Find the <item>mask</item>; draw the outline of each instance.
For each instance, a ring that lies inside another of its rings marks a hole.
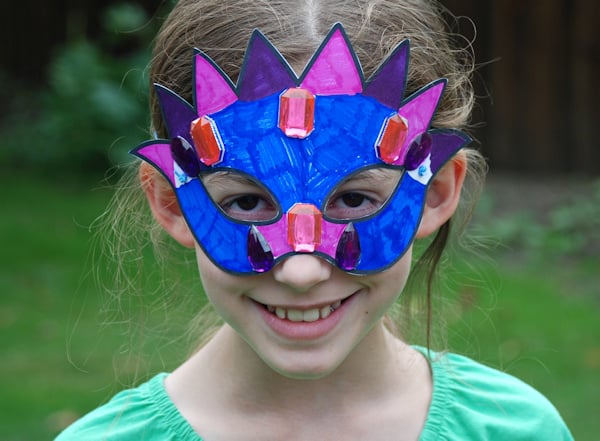
[[[436,172],[470,139],[460,131],[430,129],[430,124],[446,84],[446,79],[439,79],[404,99],[410,42],[403,41],[368,80],[364,79],[361,67],[341,25],[337,24],[331,30],[301,75],[297,77],[284,58],[258,30],[252,33],[237,85],[206,55],[198,50],[194,56],[193,106],[161,84],[155,87],[169,139],[154,139],[139,146],[131,152],[157,168],[172,185],[184,216],[197,241],[209,258],[222,269],[233,274],[254,274],[268,271],[281,260],[296,253],[312,253],[353,274],[366,274],[384,270],[401,258],[412,243],[422,215],[428,186]],[[211,196],[210,182],[222,182],[225,187],[229,179],[259,189],[260,198],[252,194],[227,202]],[[372,175],[387,176],[385,196],[369,200],[369,193],[353,191],[355,182],[368,187]]]

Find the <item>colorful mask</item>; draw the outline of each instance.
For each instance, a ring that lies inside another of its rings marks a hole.
[[[470,139],[458,130],[432,130],[430,124],[446,84],[446,79],[437,80],[404,99],[409,52],[409,41],[402,42],[369,80],[365,81],[361,68],[341,25],[337,24],[332,29],[298,79],[282,56],[259,31],[255,31],[250,39],[237,87],[208,56],[198,50],[194,57],[194,106],[165,87],[155,86],[169,138],[150,140],[131,152],[156,167],[172,185],[185,218],[197,241],[211,260],[223,270],[236,274],[252,274],[268,271],[281,260],[296,253],[314,253],[349,273],[363,274],[385,270],[401,258],[413,240],[422,215],[427,188],[436,172]],[[359,218],[331,218],[327,209],[331,194],[350,177],[373,168],[393,169],[402,174],[386,202],[373,211]],[[270,219],[241,219],[232,217],[210,195],[202,178],[216,172],[227,172],[251,181],[271,195],[275,208]]]

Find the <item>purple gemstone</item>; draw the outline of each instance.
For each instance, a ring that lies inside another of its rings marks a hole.
[[[172,138],[170,145],[173,158],[182,170],[190,177],[197,177],[200,172],[200,164],[195,151],[188,141],[181,137]]]
[[[340,268],[347,271],[354,270],[358,264],[361,252],[358,235],[352,223],[349,223],[342,234],[337,246],[336,253],[336,262]]]
[[[248,236],[248,258],[254,271],[261,273],[268,271],[272,268],[274,260],[272,251],[263,235],[259,232],[257,228],[253,225],[250,230]]]
[[[404,165],[407,170],[415,170],[427,157],[431,153],[432,145],[432,138],[430,134],[426,132],[424,132],[415,139],[411,144],[408,150],[404,161]]]

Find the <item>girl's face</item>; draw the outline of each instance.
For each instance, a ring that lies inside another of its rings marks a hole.
[[[372,330],[382,330],[382,317],[402,291],[409,273],[411,257],[411,249],[398,261],[385,271],[361,276],[352,275],[339,269],[322,258],[312,254],[296,254],[283,260],[267,273],[249,276],[234,276],[216,267],[197,244],[196,249],[200,273],[207,296],[218,312],[263,362],[275,371],[289,378],[320,378],[330,373],[342,364]],[[250,219],[254,216],[265,217],[271,208],[268,197],[250,183],[234,180],[230,183],[224,183],[228,176],[215,175],[213,183],[209,177],[204,181],[216,201],[221,201],[221,207],[231,215]],[[397,179],[392,179],[384,173],[375,173],[368,176],[367,186],[363,177],[340,187],[340,195],[331,199],[332,210],[342,211],[345,215],[377,208],[370,205],[384,203],[397,184]]]

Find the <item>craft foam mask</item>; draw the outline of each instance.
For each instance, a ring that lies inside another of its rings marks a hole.
[[[281,260],[296,253],[314,253],[349,273],[362,274],[384,270],[401,258],[413,240],[421,218],[428,186],[436,172],[470,139],[458,130],[430,130],[430,124],[446,84],[446,79],[439,79],[404,99],[409,53],[408,40],[402,42],[369,80],[365,81],[358,61],[341,25],[335,24],[301,75],[297,77],[283,57],[258,30],[250,39],[237,87],[206,54],[196,51],[194,58],[194,106],[166,88],[155,85],[169,139],[150,140],[131,152],[156,167],[172,185],[185,218],[197,241],[211,260],[223,270],[236,274],[252,274],[268,271]],[[332,219],[327,214],[328,197],[347,178],[362,171],[379,167],[402,171],[400,181],[384,204],[374,213],[357,219]],[[255,182],[271,194],[277,209],[272,219],[250,221],[231,218],[211,197],[200,177],[223,171],[239,174]]]

